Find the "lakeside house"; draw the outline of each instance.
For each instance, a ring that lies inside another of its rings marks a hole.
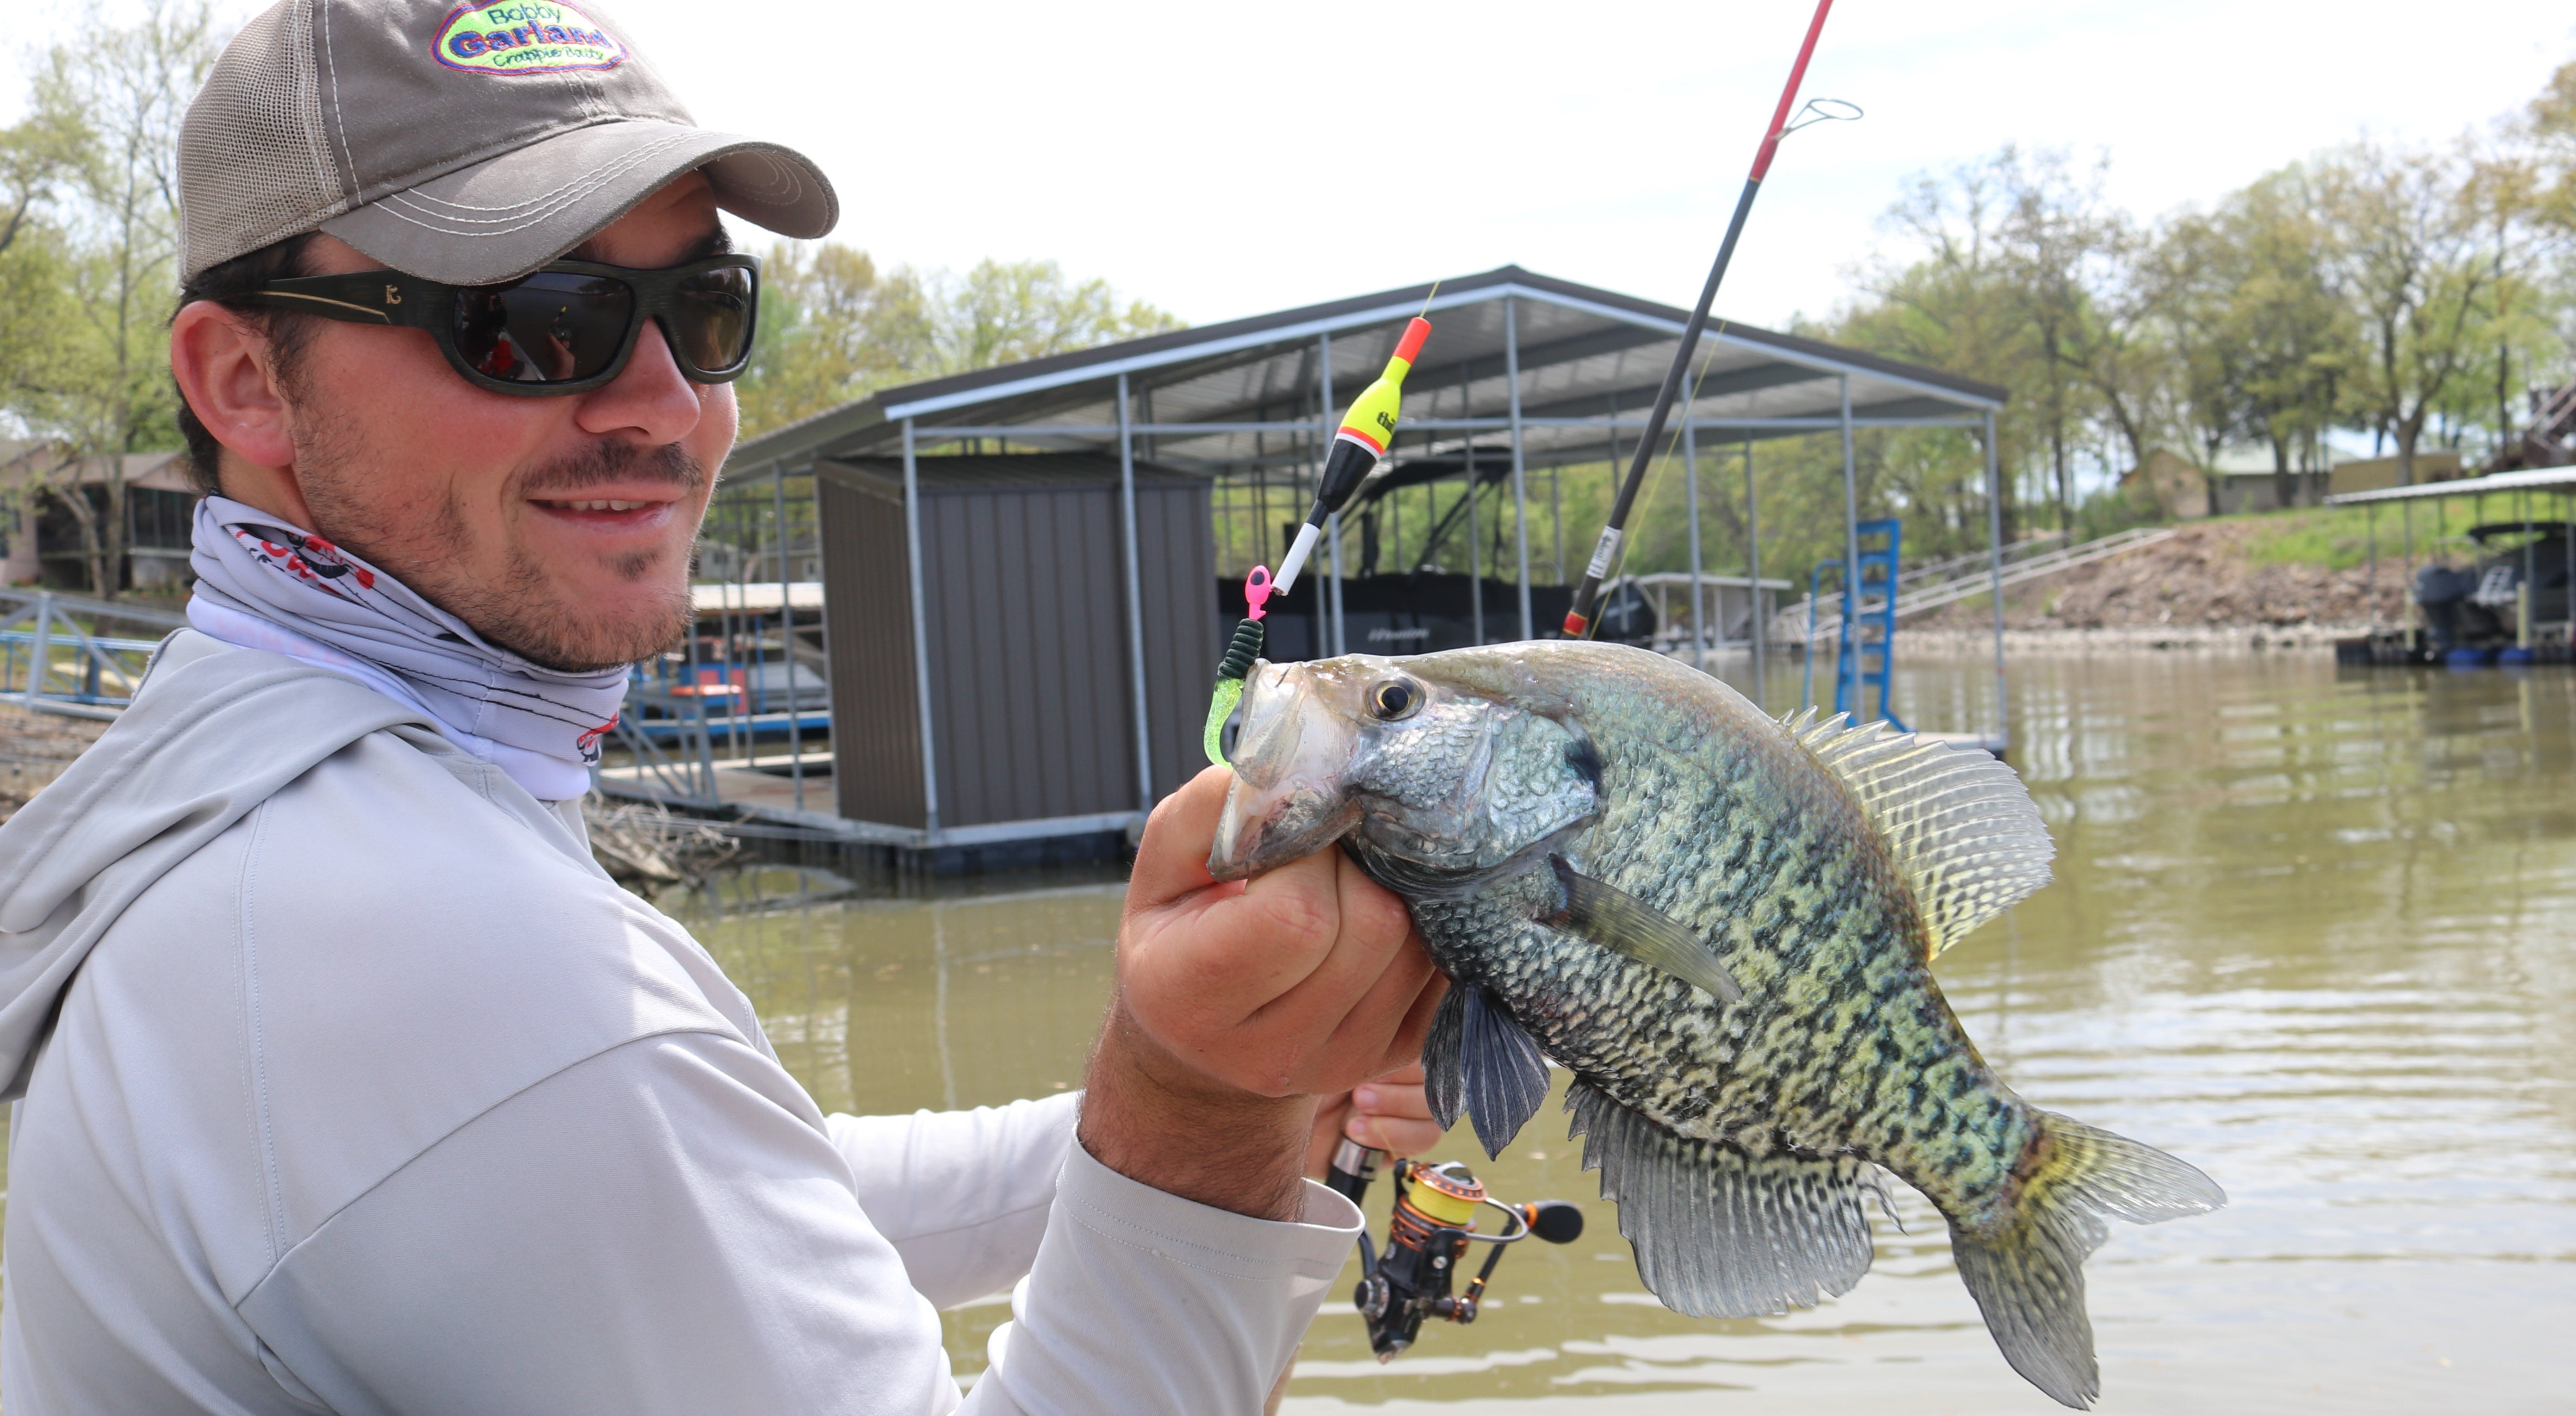
[[[2285,478],[2276,472],[2271,447],[2260,444],[2238,444],[2225,447],[2205,464],[2162,446],[2152,447],[2142,465],[2121,475],[2121,490],[2153,504],[2168,519],[2181,520],[2322,504],[2325,497],[2398,485],[2398,460],[2394,455],[2334,462],[2329,467],[2294,467]],[[2456,480],[2469,472],[2458,449],[2420,448],[2414,458],[2414,481],[2419,484]]]
[[[190,528],[198,493],[188,474],[183,452],[150,452],[67,463],[58,444],[0,441],[0,583],[80,591],[96,590],[79,518],[62,501],[58,489],[74,489],[97,517],[106,515],[112,474],[121,469],[125,492],[125,547],[115,574],[118,590],[171,592],[187,584]]]

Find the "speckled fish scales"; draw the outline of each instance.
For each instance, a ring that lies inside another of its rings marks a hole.
[[[2017,776],[1990,756],[1838,719],[1773,721],[1716,680],[1644,650],[1557,640],[1396,659],[1363,656],[1255,669],[1243,706],[1234,787],[1210,865],[1221,878],[1250,874],[1339,839],[1373,876],[1407,899],[1426,945],[1453,983],[1425,1050],[1432,1100],[1445,1123],[1466,1114],[1489,1152],[1498,1154],[1547,1094],[1543,1053],[1574,1073],[1566,1104],[1650,1289],[1672,1309],[1701,1317],[1769,1314],[1849,1291],[1873,1257],[1862,1201],[1894,1175],[1924,1194],[1947,1219],[1960,1272],[2011,1365],[2053,1398],[2081,1408],[2099,1392],[2080,1264],[2105,1237],[2104,1216],[2147,1222],[2210,1210],[2225,1198],[2205,1176],[2172,1156],[2025,1103],[1987,1067],[1945,1001],[1929,966],[1944,948],[2048,880],[2049,838]]]

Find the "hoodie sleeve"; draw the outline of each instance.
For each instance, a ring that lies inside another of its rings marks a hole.
[[[550,1076],[449,1135],[298,1242],[237,1305],[282,1387],[339,1413],[694,1413],[715,1410],[940,1416],[961,1406],[935,1307],[910,1281],[904,1255],[863,1206],[852,1167],[777,1065],[740,1041],[709,1034],[670,1034],[628,1043]],[[1204,1207],[1116,1176],[1068,1141],[1032,1265],[964,1410],[982,1415],[1256,1411],[1349,1249],[1359,1217],[1341,1198],[1314,1186],[1304,1224],[1269,1223]],[[1022,1114],[934,1124],[1056,1130],[1054,1100]],[[985,1214],[1006,1229],[1019,1213],[1007,1184]],[[1034,1140],[1005,1158],[1029,1163],[1047,1149]]]
[[[1080,1109],[1078,1092],[971,1111],[864,1117],[836,1114],[826,1118],[830,1140],[851,1167],[859,1202],[875,1229],[894,1245],[916,1290],[942,1309],[1007,1291],[1028,1272],[1038,1250]]]

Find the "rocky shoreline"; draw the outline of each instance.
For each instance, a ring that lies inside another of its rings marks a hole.
[[[2246,652],[2330,652],[2336,641],[2401,623],[2406,609],[2400,564],[2332,566],[2283,557],[2278,541],[2287,524],[2253,519],[2185,524],[2171,537],[2138,550],[2013,588],[2004,595],[2007,651],[2068,654],[2147,651]],[[1912,654],[1991,648],[1993,618],[1990,603],[1961,603],[1900,626],[1900,637]]]

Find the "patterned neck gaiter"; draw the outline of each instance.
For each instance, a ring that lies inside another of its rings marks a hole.
[[[428,714],[449,740],[503,769],[540,800],[561,801],[586,793],[602,736],[614,727],[629,680],[625,668],[579,674],[546,669],[485,641],[470,627],[347,551],[271,515],[217,495],[200,502],[193,527],[191,565],[198,578],[188,612],[193,627],[227,643],[274,651],[351,675]]]

